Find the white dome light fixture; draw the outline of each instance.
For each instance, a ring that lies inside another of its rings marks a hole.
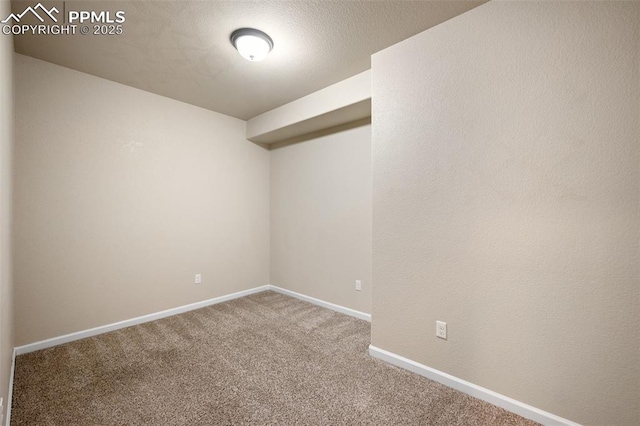
[[[250,61],[255,62],[263,60],[272,49],[274,45],[272,39],[265,33],[259,30],[251,28],[242,28],[236,30],[231,34],[230,39],[233,46],[237,49],[241,56]]]

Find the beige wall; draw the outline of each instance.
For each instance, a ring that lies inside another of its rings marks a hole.
[[[11,361],[13,349],[13,291],[11,265],[11,193],[12,185],[11,162],[13,138],[13,44],[11,36],[0,35],[0,396],[4,401],[3,413],[7,411],[7,398]],[[9,1],[1,0],[0,5],[0,16],[5,17],[9,12]]]
[[[272,148],[271,156],[271,284],[363,312],[371,313],[371,127],[369,123],[295,144]],[[362,280],[362,291],[355,291],[355,280]]]
[[[573,421],[596,425],[640,425],[639,288],[639,120],[640,2],[491,2],[387,49],[373,56],[373,309],[372,344]],[[448,322],[449,340],[435,338],[435,320]]]
[[[20,345],[267,284],[269,277],[269,151],[244,139],[246,122],[21,55],[16,55],[15,243],[16,319],[16,345]],[[203,284],[194,285],[194,274],[202,273]]]

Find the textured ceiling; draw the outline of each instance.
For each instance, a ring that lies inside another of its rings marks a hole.
[[[127,13],[122,35],[19,35],[14,37],[16,52],[243,119],[248,119],[370,68],[370,55],[376,52],[479,5],[483,1],[313,1],[147,1],[108,2],[41,1],[47,7],[55,6],[61,10],[123,10]],[[242,59],[229,42],[230,32],[241,27],[254,27],[269,33],[276,47],[263,62],[252,63]],[[36,1],[13,1],[13,12],[20,12]]]

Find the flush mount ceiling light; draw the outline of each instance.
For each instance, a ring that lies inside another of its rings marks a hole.
[[[230,40],[234,47],[237,49],[241,56],[250,61],[254,62],[263,60],[272,49],[273,47],[273,41],[267,34],[259,30],[251,28],[242,28],[234,31],[230,36]]]

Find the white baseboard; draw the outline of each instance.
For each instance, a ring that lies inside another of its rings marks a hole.
[[[370,344],[369,351],[371,356],[387,362],[398,367],[405,369],[477,398],[502,408],[526,418],[537,422],[547,426],[580,426],[579,424],[547,412],[487,389],[451,375],[379,348]]]
[[[14,347],[12,354],[12,358],[10,372],[9,382],[9,386],[7,398],[7,402],[5,414],[6,423],[5,424],[6,426],[10,426],[11,412],[12,400],[13,388],[15,365],[15,360],[17,355],[17,351]]]
[[[15,348],[14,352],[18,355],[24,354],[93,336],[151,321],[190,311],[212,305],[221,303],[249,295],[269,290],[270,285],[264,285],[259,287],[230,294],[170,309],[163,311],[142,316],[135,318],[114,323],[49,339],[21,346]]]
[[[360,311],[338,305],[318,299],[298,293],[272,285],[268,285],[270,290],[296,298],[313,304],[339,312],[351,316],[367,321],[371,322],[371,315]]]
[[[51,347],[116,330],[182,313],[246,296],[265,291],[270,290],[296,298],[339,312],[367,321],[371,321],[371,315],[298,293],[275,286],[271,285],[264,285],[250,289],[170,309],[114,323],[64,335],[16,347],[14,350],[15,355],[20,355]]]

